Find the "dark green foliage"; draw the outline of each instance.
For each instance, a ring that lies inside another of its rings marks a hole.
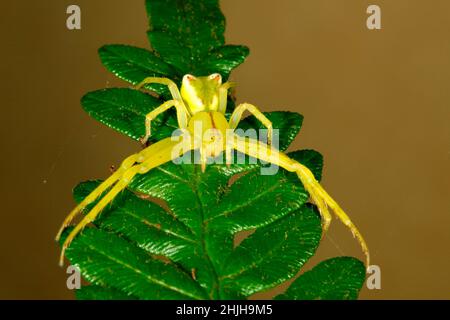
[[[344,300],[357,299],[359,291],[363,284],[365,277],[365,267],[363,263],[355,258],[347,257],[339,257],[323,261],[311,270],[306,272],[300,277],[292,283],[288,290],[282,295],[278,296],[277,299],[304,300],[322,299],[333,300]]]
[[[314,206],[307,203],[308,195],[296,175],[280,169],[276,175],[261,175],[262,164],[209,165],[203,174],[198,165],[176,164],[170,162],[135,178],[124,192],[119,195],[94,223],[93,227],[86,228],[73,242],[65,254],[71,263],[79,267],[83,277],[92,284],[77,291],[77,299],[240,299],[271,288],[295,276],[316,250],[321,238],[320,216]],[[149,76],[167,77],[179,82],[184,74],[205,75],[218,71],[226,79],[231,71],[245,60],[249,50],[244,46],[225,45],[224,36],[225,21],[216,0],[148,0],[146,5],[150,24],[148,35],[153,51],[124,45],[106,45],[99,50],[101,60],[107,69],[122,79],[134,85]],[[167,88],[157,85],[147,86],[158,95],[154,95],[127,88],[115,88],[99,90],[88,93],[82,99],[83,108],[95,119],[135,140],[144,135],[144,120],[147,113],[160,105],[168,96]],[[337,258],[323,263],[298,278],[280,299],[356,299],[365,276],[364,268],[358,260],[347,258]],[[293,112],[271,112],[265,114],[279,131],[279,150],[286,150],[299,132],[304,117]],[[319,181],[321,177],[323,161],[322,156],[314,150],[301,150],[287,154],[310,168]],[[152,122],[153,142],[169,136],[177,126],[174,115],[169,112]],[[88,181],[76,186],[73,197],[78,203],[98,185],[100,181]],[[262,125],[250,116],[241,122],[240,129],[258,129]],[[237,233],[248,230],[255,231],[236,247],[233,242]],[[232,111],[234,104],[230,98],[229,105]]]

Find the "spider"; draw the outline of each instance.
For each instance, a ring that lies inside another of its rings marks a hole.
[[[356,227],[347,215],[330,195],[322,187],[308,168],[271,146],[272,124],[266,116],[254,105],[247,103],[239,104],[232,113],[229,122],[225,118],[228,90],[236,84],[229,82],[222,83],[221,74],[215,73],[208,76],[198,77],[188,74],[183,77],[180,91],[174,82],[168,78],[148,77],[135,87],[140,90],[145,84],[153,83],[167,85],[173,99],[167,101],[146,115],[145,124],[145,135],[141,139],[141,143],[145,145],[151,134],[151,123],[157,116],[171,108],[175,107],[179,127],[183,130],[184,149],[200,151],[200,162],[203,173],[206,167],[207,160],[225,151],[226,165],[231,164],[230,150],[234,150],[263,161],[279,166],[290,172],[295,172],[309,194],[311,199],[317,206],[321,215],[323,235],[328,231],[332,217],[328,208],[350,229],[354,237],[358,240],[366,259],[366,266],[369,267],[369,251],[364,239]],[[180,142],[170,138],[165,138],[126,158],[114,173],[110,176],[76,206],[65,219],[56,237],[58,241],[62,233],[77,215],[106,191],[110,189],[73,229],[69,234],[63,244],[60,257],[60,265],[63,264],[65,251],[72,241],[83,228],[94,220],[100,213],[131,181],[136,174],[146,174],[150,170],[172,160],[182,154],[173,151]],[[255,117],[267,128],[268,139],[267,143],[247,137],[242,137],[235,134],[231,139],[227,132],[236,128],[246,110]],[[200,133],[194,128],[200,123]],[[206,135],[207,130],[213,134]]]

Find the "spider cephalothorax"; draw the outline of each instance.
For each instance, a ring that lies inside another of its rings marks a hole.
[[[216,73],[205,77],[183,76],[181,91],[171,79],[150,77],[143,80],[136,88],[140,89],[144,84],[155,83],[167,85],[173,98],[150,112],[146,117],[145,124],[146,130],[145,135],[141,140],[144,146],[151,134],[151,122],[155,117],[175,106],[179,128],[185,133],[181,137],[181,142],[172,137],[161,140],[126,158],[117,170],[82,201],[65,219],[57,235],[58,240],[63,230],[68,226],[77,214],[102,195],[105,191],[109,190],[75,227],[63,243],[60,261],[62,265],[65,251],[77,234],[88,224],[94,220],[98,215],[131,181],[135,175],[147,173],[148,171],[180,156],[180,152],[174,152],[183,143],[183,152],[200,150],[200,164],[204,172],[208,158],[217,156],[225,151],[227,165],[231,162],[230,152],[234,150],[269,163],[279,166],[290,172],[295,172],[319,210],[322,218],[323,235],[328,230],[331,220],[330,208],[336,215],[352,232],[359,242],[366,257],[366,265],[369,266],[369,251],[363,238],[348,216],[322,187],[309,169],[271,146],[272,130],[272,124],[258,108],[248,103],[237,105],[228,122],[225,117],[228,89],[235,84],[228,82],[222,83],[221,75]],[[235,130],[245,111],[251,112],[267,129],[268,135],[267,143],[250,138],[231,134]]]
[[[221,109],[225,106],[220,103],[220,94],[219,92],[222,85],[222,79],[221,75],[216,73],[206,77],[195,77],[191,75],[185,75],[183,78],[180,92],[183,99],[192,115],[200,111],[215,111],[224,112],[226,111]]]

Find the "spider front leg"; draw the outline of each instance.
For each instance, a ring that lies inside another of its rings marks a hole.
[[[224,114],[226,113],[227,102],[228,98],[228,90],[231,88],[236,86],[236,83],[232,82],[224,82],[219,88],[219,104],[218,111]]]
[[[230,118],[229,125],[230,129],[235,129],[240,121],[244,112],[248,111],[254,116],[266,127],[268,131],[267,138],[267,145],[271,145],[272,140],[273,136],[273,128],[272,123],[255,105],[244,103],[237,106],[232,114]]]
[[[155,119],[159,115],[172,107],[176,108],[177,119],[179,128],[186,130],[190,116],[188,111],[183,103],[177,100],[170,100],[165,102],[161,105],[147,114],[145,120],[145,128],[146,132],[144,136],[140,139],[141,144],[145,145],[151,135],[151,121]]]
[[[121,191],[128,185],[136,174],[143,174],[154,168],[159,166],[171,160],[175,155],[172,154],[173,148],[181,142],[173,141],[169,137],[150,146],[138,153],[126,159],[132,159],[133,156],[137,162],[141,164],[134,165],[123,171],[123,173],[108,193],[103,197],[100,200],[75,227],[70,233],[63,243],[60,259],[60,265],[64,264],[63,263],[65,251],[77,234],[82,231],[85,226],[94,220],[100,213],[117,195]],[[86,205],[95,200],[98,196],[98,186],[84,201]],[[63,227],[59,234],[61,233],[64,228]]]
[[[350,229],[353,235],[358,241],[366,258],[366,267],[370,266],[370,257],[368,248],[364,239],[356,227],[352,222],[348,216],[329,194],[325,191],[308,168],[279,151],[262,142],[253,139],[234,136],[232,147],[238,151],[259,159],[279,166],[290,172],[295,172],[317,206],[323,219],[323,227],[324,231],[328,229],[330,217],[327,207],[330,207],[338,218]]]
[[[170,91],[173,98],[174,99],[178,101],[183,102],[180,92],[176,84],[171,79],[158,77],[147,77],[134,87],[138,90],[140,89],[145,85],[154,83],[168,86],[169,90]]]

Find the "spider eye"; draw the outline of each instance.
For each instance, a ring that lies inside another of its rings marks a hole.
[[[183,82],[185,81],[189,81],[189,82],[194,80],[196,79],[193,75],[189,74],[186,74],[183,78]]]
[[[220,74],[218,73],[213,73],[215,74],[211,74],[209,77],[210,80],[213,80],[220,83],[222,80],[222,78]]]

